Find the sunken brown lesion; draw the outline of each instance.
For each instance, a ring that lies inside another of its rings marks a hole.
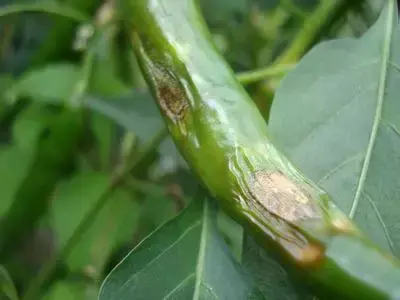
[[[320,212],[316,204],[311,199],[312,197],[305,188],[290,179],[280,171],[267,172],[267,171],[262,170],[254,173],[251,181],[250,188],[251,192],[259,204],[269,212],[289,222],[294,222],[318,218],[320,217]]]
[[[161,66],[159,65],[155,65],[152,71],[155,83],[155,87],[157,95],[157,99],[162,110],[165,115],[173,121],[176,122],[182,120],[185,116],[187,112],[189,107],[187,97],[185,91],[180,82],[173,74]]]
[[[167,85],[162,85],[157,88],[158,98],[160,105],[162,109],[167,115],[171,119],[175,121],[182,120],[186,113],[188,106],[185,96],[180,89],[173,86]]]

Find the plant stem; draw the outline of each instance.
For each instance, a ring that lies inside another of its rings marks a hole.
[[[98,199],[96,203],[79,224],[66,244],[58,254],[51,258],[45,266],[44,266],[28,288],[23,298],[25,300],[31,300],[36,299],[46,281],[51,277],[59,261],[68,256],[75,246],[80,240],[85,232],[88,230],[99,211],[103,208],[114,191],[128,176],[130,171],[146,157],[149,152],[160,144],[164,140],[167,135],[167,130],[163,128],[147,143],[131,163],[131,164],[123,166],[115,172],[114,176],[111,180],[107,189]]]
[[[294,4],[292,0],[280,0],[280,5],[288,12],[292,14],[301,20],[305,20],[307,17],[307,13],[303,10]]]
[[[0,9],[0,17],[4,17],[12,14],[30,12],[35,12],[51,14],[71,19],[80,22],[86,22],[89,20],[89,16],[88,16],[83,13],[68,6],[62,5],[48,5],[35,3],[33,4],[11,4],[4,7]]]
[[[282,75],[289,71],[293,69],[295,65],[293,64],[288,64],[286,65],[275,65],[264,68],[254,70],[243,72],[237,74],[237,79],[243,84],[248,84],[252,83],[256,81],[262,80],[268,77],[272,77]]]
[[[308,49],[320,32],[323,27],[330,21],[332,17],[347,1],[341,0],[333,1],[335,0],[321,0],[320,4],[319,4],[315,10],[306,20],[303,26],[295,38],[290,45],[277,59],[274,64],[275,65],[289,64],[296,63],[301,57]]]

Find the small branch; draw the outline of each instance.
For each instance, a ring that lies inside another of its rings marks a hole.
[[[283,75],[294,68],[295,64],[289,64],[285,65],[275,65],[260,69],[250,71],[238,73],[236,77],[243,85],[248,84],[265,79],[265,78],[278,76]]]
[[[290,13],[296,17],[301,20],[305,20],[307,17],[307,13],[303,10],[294,4],[293,4],[292,0],[280,0],[280,5],[289,13]]]
[[[25,300],[31,300],[36,299],[46,281],[51,277],[57,266],[58,262],[69,255],[75,246],[80,240],[85,232],[88,230],[99,211],[103,208],[114,191],[125,179],[129,175],[130,171],[136,167],[147,155],[151,151],[161,143],[167,137],[167,130],[164,128],[153,137],[133,161],[127,166],[122,166],[122,168],[116,171],[107,189],[98,199],[96,204],[85,216],[75,230],[71,237],[58,255],[55,255],[42,269],[28,288],[23,298]]]
[[[312,44],[322,29],[331,18],[347,1],[341,0],[320,0],[320,3],[314,11],[306,20],[303,26],[295,38],[290,45],[277,59],[273,65],[282,65],[296,63]]]

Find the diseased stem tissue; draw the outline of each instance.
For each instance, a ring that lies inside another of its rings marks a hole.
[[[126,29],[130,36],[132,45],[137,54],[141,68],[163,115],[171,135],[192,170],[217,200],[222,208],[243,225],[258,241],[275,255],[288,270],[301,273],[303,278],[313,286],[317,294],[323,295],[329,291],[329,295],[335,294],[340,299],[400,299],[400,264],[398,260],[374,246],[336,206],[328,194],[301,173],[274,144],[269,135],[265,122],[253,102],[238,81],[230,68],[211,43],[205,24],[194,0],[120,0],[120,8]]]

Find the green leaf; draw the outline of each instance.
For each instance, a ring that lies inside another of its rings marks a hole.
[[[38,12],[50,14],[54,14],[60,16],[75,20],[79,22],[84,22],[89,20],[89,17],[78,10],[76,10],[68,6],[60,4],[58,1],[41,0],[43,1],[35,1],[38,3],[25,3],[11,4],[1,7],[0,12],[0,18],[11,14],[29,12]]]
[[[337,204],[355,220],[362,230],[383,247],[392,251],[395,255],[400,256],[400,231],[398,230],[400,221],[398,195],[400,184],[398,177],[400,170],[400,104],[399,100],[400,60],[400,32],[398,24],[396,1],[389,0],[380,17],[364,36],[359,39],[345,39],[326,42],[317,46],[302,60],[297,68],[284,79],[278,91],[271,111],[270,130],[280,143],[285,151],[301,170],[330,193]]]
[[[7,146],[0,149],[0,176],[1,180],[0,197],[0,217],[3,217],[9,210],[18,193],[20,186],[22,185],[30,171],[32,165],[33,165],[35,157],[35,151],[23,151],[17,147],[13,146]]]
[[[28,151],[31,149],[35,149],[42,134],[49,124],[50,115],[49,111],[46,111],[42,106],[36,105],[30,105],[17,115],[16,119],[13,123],[12,130],[13,128],[13,140],[14,144],[20,148]]]
[[[0,264],[0,299],[5,300],[18,300],[18,295],[12,280],[9,274],[6,269],[2,266]]]
[[[131,195],[123,189],[119,188],[112,193],[107,201],[91,222],[91,226],[74,246],[67,258],[67,262],[70,269],[74,271],[81,271],[89,267],[94,276],[99,276],[109,255],[113,249],[119,244],[129,240],[133,233],[138,219],[138,205],[131,199]],[[53,201],[51,213],[53,221],[53,226],[54,230],[57,235],[60,246],[63,247],[69,242],[72,235],[80,224],[86,217],[109,187],[109,179],[107,175],[100,173],[88,172],[78,174],[69,180],[61,183],[57,190],[56,196]]]
[[[115,132],[115,127],[113,122],[109,119],[99,114],[94,112],[91,116],[91,127],[94,135],[96,139],[96,144],[98,153],[98,157],[101,170],[106,171],[110,167],[111,163],[111,156],[114,144]]]
[[[52,117],[47,124],[45,134],[41,136],[35,146],[22,148],[15,144],[6,150],[6,154],[2,153],[0,164],[0,175],[6,187],[1,189],[0,193],[4,193],[2,199],[3,212],[2,225],[0,229],[0,256],[6,256],[14,252],[13,248],[17,245],[13,242],[28,232],[47,210],[49,200],[59,179],[65,174],[66,169],[70,167],[80,131],[79,115],[64,110],[60,113],[53,113]]]
[[[49,290],[44,297],[44,300],[93,300],[97,299],[97,286],[83,282],[79,282],[69,281],[65,280],[65,281],[58,282],[51,286]]]
[[[249,272],[259,288],[265,299],[274,300],[281,300],[283,299],[288,300],[313,299],[311,295],[307,295],[306,291],[304,291],[290,279],[285,269],[275,260],[271,256],[264,248],[255,243],[251,237],[247,235],[244,241],[242,263],[245,269]]]
[[[248,278],[241,270],[229,253],[218,234],[215,225],[215,210],[210,203],[196,198],[184,212],[151,234],[134,249],[125,258],[108,276],[105,280],[100,291],[99,300],[116,299],[230,299],[260,299],[257,292],[249,282]]]
[[[241,262],[242,258],[243,242],[243,230],[241,226],[234,220],[222,210],[218,210],[217,223],[221,233],[223,236],[225,241],[229,247],[237,261]]]
[[[119,125],[129,131],[134,132],[142,141],[146,140],[149,136],[153,136],[163,128],[164,124],[158,109],[151,96],[148,91],[135,91],[121,97],[111,98],[89,97],[85,102],[89,108],[111,119]]]
[[[91,72],[90,87],[90,92],[98,96],[109,97],[115,97],[129,93],[130,89],[125,85],[119,76],[118,64],[119,54],[117,46],[117,35],[119,32],[117,26],[109,26],[105,28],[101,28],[94,38],[93,44],[88,51],[92,51],[93,55],[93,63]]]
[[[110,98],[98,97],[88,97],[85,102],[87,107],[109,118],[126,130],[134,133],[140,142],[146,141],[150,136],[154,136],[165,127],[163,120],[155,103],[148,91],[134,91],[123,96]],[[158,150],[161,156],[159,160],[152,166],[151,172],[154,179],[158,178],[166,174],[174,171],[179,167],[187,168],[186,164],[177,150],[171,138],[167,138],[161,144]]]
[[[22,97],[29,97],[36,101],[48,103],[62,103],[71,96],[71,94],[75,87],[76,83],[80,78],[80,68],[76,65],[64,63],[54,64],[34,69],[22,75],[6,92],[6,97],[10,99],[14,99]]]

